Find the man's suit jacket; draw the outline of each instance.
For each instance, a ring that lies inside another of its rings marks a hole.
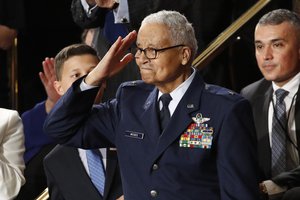
[[[47,182],[49,190],[50,198],[54,200],[81,200],[85,199],[92,200],[115,200],[123,194],[122,190],[121,181],[117,158],[116,151],[107,150],[107,156],[106,175],[104,196],[102,197],[97,190],[93,184],[83,165],[79,155],[78,149],[73,147],[69,147],[58,145],[44,158],[44,165],[45,171],[47,178]]]
[[[191,200],[199,198],[221,200],[237,199],[250,200],[258,199],[258,181],[255,138],[255,129],[252,117],[251,107],[248,101],[233,92],[217,86],[206,85],[197,71],[194,79],[179,103],[165,130],[161,134],[157,113],[157,88],[140,81],[127,82],[120,86],[116,99],[96,106],[91,110],[98,88],[80,92],[79,85],[83,79],[77,81],[58,102],[46,120],[44,128],[48,134],[58,139],[60,143],[87,148],[93,148],[106,147],[115,144],[118,149],[118,154],[123,184],[123,188],[125,199],[135,200],[148,199],[152,196],[160,199],[185,200]],[[192,148],[179,146],[182,134],[195,123],[192,118],[201,115],[207,122],[199,123],[213,130],[211,147]]]
[[[259,160],[261,180],[267,180],[271,179],[275,182],[280,185],[292,187],[299,186],[300,184],[300,166],[291,172],[283,173],[275,177],[272,177],[271,172],[271,151],[269,138],[268,121],[268,112],[270,103],[272,98],[273,90],[271,82],[264,79],[262,79],[244,88],[240,93],[244,96],[249,100],[252,105],[254,120],[256,128],[257,134],[258,158]],[[300,145],[300,92],[298,88],[296,100],[295,115],[297,143],[298,148]],[[300,155],[299,148],[297,153]]]
[[[83,28],[93,28],[97,27],[94,32],[94,34],[91,46],[95,48],[100,58],[104,57],[104,56],[109,49],[111,45],[107,38],[105,36],[104,31],[105,21],[105,17],[108,11],[105,9],[101,9],[96,13],[95,13],[93,18],[88,18],[82,6],[81,1],[74,0],[72,2],[71,9],[73,16],[74,21]],[[106,83],[106,88],[103,95],[102,100],[106,101],[115,97],[116,92],[121,83],[125,81],[135,80],[140,79],[139,69],[135,63],[136,62],[132,62],[119,73],[115,75],[110,79]],[[113,30],[116,31],[118,30]]]

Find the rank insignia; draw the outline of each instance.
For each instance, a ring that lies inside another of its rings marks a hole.
[[[182,134],[180,138],[179,145],[180,147],[195,148],[199,148],[210,149],[212,144],[213,134],[213,127],[209,127],[205,122],[209,121],[211,119],[209,118],[202,117],[202,113],[198,113],[195,117],[191,117],[195,123],[191,123],[188,127],[186,131]]]

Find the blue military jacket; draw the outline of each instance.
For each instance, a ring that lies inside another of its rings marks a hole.
[[[179,103],[165,130],[161,134],[157,112],[157,98],[158,90],[153,85],[148,85],[141,81],[129,82],[122,84],[117,93],[116,99],[93,107],[93,102],[98,89],[80,91],[79,86],[81,80],[75,82],[69,91],[63,96],[49,115],[45,124],[45,132],[58,139],[60,143],[85,148],[95,148],[113,146],[117,146],[125,199],[132,200],[158,199],[163,200],[216,200],[221,199],[258,200],[258,170],[256,156],[255,128],[253,121],[251,108],[249,102],[237,94],[221,87],[205,84],[198,71],[191,84]]]

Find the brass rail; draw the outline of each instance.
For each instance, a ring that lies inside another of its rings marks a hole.
[[[222,46],[226,42],[244,25],[263,8],[272,0],[260,0],[255,4],[236,20],[227,28],[221,33],[219,34],[215,40],[211,42],[207,48],[197,57],[195,59],[193,62],[193,66],[200,69],[207,65],[211,60],[215,57]]]
[[[48,188],[47,188],[34,200],[45,200],[49,199],[49,195]]]
[[[10,93],[11,105],[12,109],[17,110],[18,110],[18,50],[17,52],[18,46],[18,42],[17,38],[15,38],[11,50],[11,66],[10,77],[11,75],[10,84]]]

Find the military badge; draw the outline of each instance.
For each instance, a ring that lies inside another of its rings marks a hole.
[[[195,148],[199,148],[210,149],[212,144],[213,134],[213,127],[209,127],[205,122],[209,121],[211,119],[209,118],[202,117],[202,113],[198,113],[195,117],[191,117],[195,123],[191,123],[188,127],[186,131],[182,134],[180,138],[179,145],[180,147]]]

